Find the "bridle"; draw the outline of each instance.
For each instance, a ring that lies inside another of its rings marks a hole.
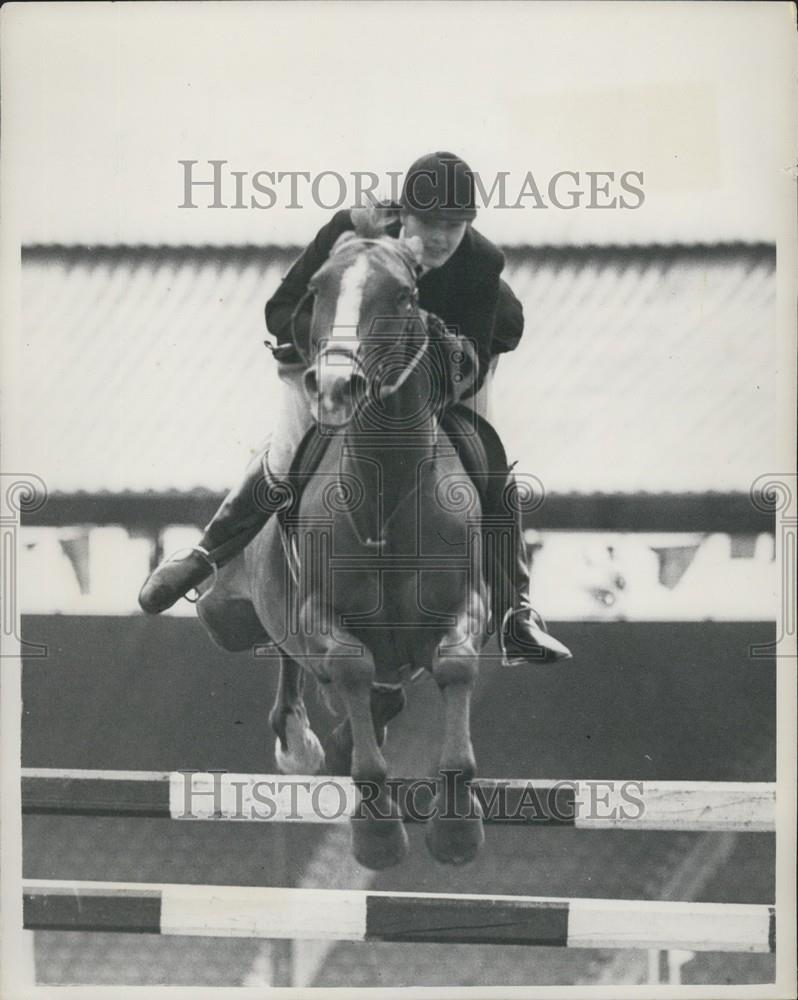
[[[388,242],[383,238],[353,237],[332,254],[336,255],[345,249],[370,246],[378,246],[387,251],[405,267],[411,279],[410,300],[408,306],[413,315],[407,317],[408,325],[404,336],[398,341],[398,346],[403,347],[416,327],[413,321],[420,320],[423,337],[421,344],[401,371],[393,383],[381,386],[380,395],[383,400],[398,391],[418,367],[428,350],[430,341],[428,328],[418,311],[418,302],[417,273],[404,254],[395,247],[396,241]],[[299,341],[296,332],[296,320],[308,301],[316,295],[315,289],[308,288],[297,304],[291,315],[289,328],[292,344],[304,363],[309,367],[316,361],[319,355],[312,357]],[[323,351],[327,356],[336,354],[344,356],[360,365],[358,356],[360,344],[356,350],[333,343]],[[391,341],[392,346],[397,342]],[[397,317],[385,317],[393,319]]]

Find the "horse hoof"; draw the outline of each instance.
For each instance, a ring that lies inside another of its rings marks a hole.
[[[439,815],[439,802],[436,798],[435,815],[426,823],[425,838],[429,852],[438,861],[445,864],[460,865],[468,863],[476,857],[484,842],[484,832],[481,808],[472,795],[471,800],[472,805],[468,815],[452,816]]]
[[[286,740],[285,749],[279,737],[275,740],[275,756],[278,769],[281,773],[309,775],[318,773],[324,764],[325,756],[322,746],[315,733],[304,720],[291,712],[287,717],[285,726]]]
[[[399,864],[406,856],[408,849],[408,838],[401,818],[352,817],[350,823],[352,834],[352,846],[354,857],[361,866],[372,870],[383,870]]]

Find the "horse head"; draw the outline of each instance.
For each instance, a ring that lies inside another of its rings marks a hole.
[[[297,344],[308,364],[302,382],[319,424],[336,427],[349,424],[354,416],[367,402],[373,412],[384,408],[388,399],[406,383],[410,375],[421,367],[429,345],[425,318],[419,309],[416,284],[421,245],[417,238],[408,240],[346,232],[336,241],[326,262],[311,278],[307,292],[315,299],[307,344]],[[436,395],[433,384],[425,388],[428,399]]]

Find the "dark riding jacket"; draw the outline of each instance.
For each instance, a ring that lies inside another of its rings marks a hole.
[[[488,240],[469,225],[458,248],[445,264],[422,274],[418,281],[419,306],[443,319],[444,323],[475,343],[479,360],[478,387],[488,370],[492,356],[515,349],[522,335],[524,322],[522,305],[500,276],[504,266],[504,255]],[[265,307],[266,326],[280,345],[291,345],[291,317],[307,291],[309,280],[327,259],[334,244],[342,233],[355,229],[350,210],[341,210],[325,225],[291,268]],[[300,338],[306,336],[312,314],[312,301],[307,300],[294,321]],[[398,216],[386,226],[386,235],[398,237],[402,226]]]

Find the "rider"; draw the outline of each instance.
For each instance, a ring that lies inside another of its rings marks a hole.
[[[407,171],[399,204],[383,204],[385,235],[420,238],[423,248],[417,288],[420,308],[438,317],[476,347],[479,374],[472,388],[470,406],[497,355],[514,349],[521,337],[524,322],[521,304],[500,276],[505,261],[501,252],[471,226],[476,216],[473,175],[463,160],[451,153],[437,152],[419,158]],[[297,260],[265,307],[266,326],[278,343],[273,349],[284,390],[278,420],[265,453],[256,455],[248,467],[243,481],[230,492],[205,530],[199,544],[183,558],[163,561],[145,582],[138,599],[143,611],[154,614],[164,611],[238,553],[258,533],[274,510],[264,499],[281,491],[268,489],[287,475],[293,454],[310,421],[300,379],[305,367],[293,345],[309,331],[313,304],[307,293],[309,280],[327,259],[338,237],[355,228],[352,209],[337,212]],[[529,603],[529,572],[520,513],[516,514],[516,553],[503,556],[504,591],[512,594],[507,608],[493,608],[502,621],[502,648],[506,662],[549,662],[571,657],[568,649],[546,631],[545,625]]]

